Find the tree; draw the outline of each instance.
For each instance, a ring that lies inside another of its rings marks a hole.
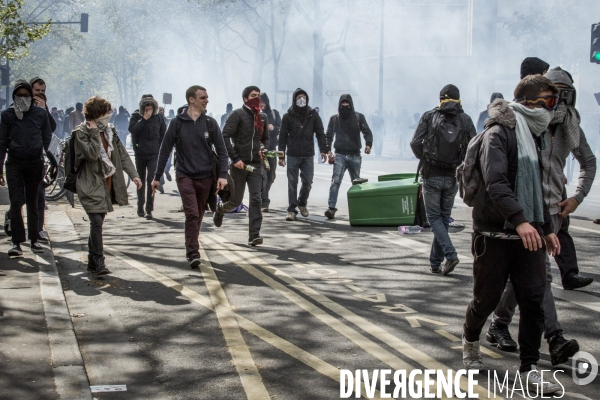
[[[50,22],[37,25],[28,25],[28,21],[22,17],[23,0],[6,0],[6,4],[3,4],[3,8],[0,8],[0,58],[8,57],[9,60],[21,58],[28,54],[29,45],[35,41],[43,38],[50,30]]]

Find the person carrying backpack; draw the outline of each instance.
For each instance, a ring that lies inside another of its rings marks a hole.
[[[464,113],[461,105],[459,88],[450,84],[444,87],[440,93],[440,105],[432,110],[423,114],[416,129],[411,142],[411,147],[415,156],[420,160],[419,167],[423,177],[423,190],[426,213],[434,235],[430,256],[431,273],[442,273],[441,265],[445,256],[446,260],[443,270],[444,275],[451,273],[459,262],[457,254],[448,233],[451,212],[458,188],[455,176],[456,170],[464,159],[469,141],[476,136],[476,129],[470,117]]]

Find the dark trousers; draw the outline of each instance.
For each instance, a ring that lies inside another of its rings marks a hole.
[[[88,252],[90,256],[94,259],[99,259],[103,258],[103,222],[107,213],[87,213],[90,223],[90,232],[88,240]]]
[[[259,235],[263,218],[261,209],[262,205],[261,192],[262,192],[263,178],[262,165],[258,163],[251,165],[255,168],[254,172],[239,169],[232,165],[230,168],[230,175],[233,180],[235,189],[233,197],[228,202],[223,204],[223,212],[228,213],[240,205],[244,197],[246,185],[248,186],[250,202],[249,203],[249,236]]]
[[[28,237],[31,242],[37,242],[39,234],[38,195],[40,184],[43,178],[43,169],[44,165],[43,161],[31,163],[23,163],[10,160],[6,162],[6,176],[9,193],[10,204],[10,215],[13,243],[21,243],[26,241],[25,228],[22,213],[22,208],[25,204],[27,208],[27,221]]]
[[[39,185],[38,196],[38,231],[40,232],[44,230],[45,214],[46,200],[45,195],[45,191],[46,187],[42,179]],[[45,171],[42,172],[45,174]]]
[[[265,170],[265,176],[263,180],[262,197],[262,207],[269,207],[270,203],[269,195],[270,189],[276,177],[277,157],[272,157],[268,159],[270,167],[270,171],[266,172]]]
[[[287,211],[297,213],[296,208],[300,206],[306,207],[308,199],[312,186],[314,171],[314,156],[303,156],[297,157],[288,155],[287,160],[288,196],[289,206]],[[298,181],[300,177],[301,185],[299,196],[298,193]]]
[[[135,160],[136,168],[142,182],[142,187],[137,190],[137,199],[138,211],[144,211],[144,203],[145,205],[145,210],[148,214],[153,211],[153,201],[151,184],[157,167],[157,155],[153,156],[140,156],[136,155]]]
[[[213,181],[212,177],[194,180],[177,174],[176,181],[181,198],[185,217],[185,236],[186,254],[188,258],[199,257],[199,238],[200,228]]]
[[[544,330],[544,312],[543,305],[546,282],[545,255],[545,248],[534,252],[525,249],[521,240],[493,239],[474,232],[472,243],[472,252],[474,257],[473,270],[474,279],[473,298],[466,311],[466,319],[464,325],[464,336],[468,342],[478,341],[483,327],[487,319],[499,302],[509,277],[513,286],[520,313],[518,340],[520,349],[521,371],[528,370],[530,366],[538,362],[542,334]]]
[[[573,239],[568,230],[570,222],[570,218],[568,216],[562,219],[560,228],[557,233],[561,248],[561,253],[554,258],[559,268],[561,274],[561,278],[563,283],[570,278],[579,273],[579,270],[577,260],[577,256]]]

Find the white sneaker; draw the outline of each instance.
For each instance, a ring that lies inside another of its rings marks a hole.
[[[294,221],[298,218],[296,218],[296,214],[293,212],[288,212],[288,214],[286,218],[286,221]]]
[[[462,341],[463,347],[463,364],[469,369],[482,369],[483,365],[482,358],[480,350],[480,341],[468,342],[463,335]]]
[[[541,397],[545,395],[552,394],[557,392],[561,390],[561,386],[551,381],[543,380],[540,372],[535,365],[531,365],[531,371],[527,373],[526,381],[529,390],[532,395],[534,391]]]
[[[47,232],[42,230],[42,231],[39,232],[39,236],[38,241],[42,243],[47,244],[49,243],[49,238]]]
[[[306,206],[298,206],[300,213],[303,217],[308,217],[309,215],[309,211],[308,211]]]

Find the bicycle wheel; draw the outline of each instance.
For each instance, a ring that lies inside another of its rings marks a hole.
[[[65,178],[64,166],[59,166],[58,176],[56,180],[56,184],[53,189],[50,193],[46,192],[46,200],[55,201],[63,197],[64,197],[66,191],[63,187]]]

